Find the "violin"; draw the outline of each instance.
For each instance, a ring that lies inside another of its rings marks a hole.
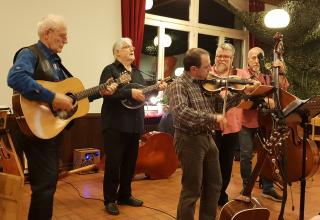
[[[246,88],[246,85],[251,85],[253,84],[252,80],[241,79],[237,76],[236,75],[232,75],[227,78],[223,77],[219,77],[209,73],[207,79],[203,80],[196,80],[194,81],[200,84],[201,84],[204,89],[209,92],[219,92],[224,89],[226,88],[231,91],[237,92],[242,91]]]

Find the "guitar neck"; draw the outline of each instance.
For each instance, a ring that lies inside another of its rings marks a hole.
[[[143,94],[145,94],[149,93],[158,89],[159,85],[157,84],[153,84],[155,85],[148,86],[142,89]]]
[[[254,185],[262,169],[263,165],[266,160],[267,155],[267,151],[266,151],[263,149],[259,149],[259,154],[260,152],[262,156],[262,160],[258,160],[251,174],[247,183],[246,184],[242,193],[245,196],[251,197],[251,193],[254,187]]]
[[[142,89],[143,94],[146,94],[156,90],[159,88],[159,84],[158,83],[150,86],[148,86]],[[164,80],[163,78],[163,82],[168,82],[173,79],[170,77],[166,77]]]
[[[114,82],[118,84],[121,84],[121,81],[118,79],[115,80],[110,82],[107,82],[99,85],[82,91],[75,94],[74,94],[77,100],[80,100],[88,97],[94,95],[98,94],[100,91],[106,89],[110,84]]]

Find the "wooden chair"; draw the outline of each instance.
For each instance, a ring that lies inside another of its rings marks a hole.
[[[18,220],[22,219],[23,190],[24,182],[24,176],[22,167],[19,159],[17,155],[12,141],[11,136],[6,127],[7,110],[5,111],[0,109],[0,163],[3,168],[4,172],[0,172],[0,220]]]
[[[312,127],[311,133],[309,137],[312,140],[316,141],[320,141],[320,134],[316,134],[316,128],[319,127],[320,129],[320,115],[317,116],[311,119],[310,123]]]

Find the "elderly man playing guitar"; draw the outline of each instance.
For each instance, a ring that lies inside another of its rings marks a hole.
[[[67,37],[67,27],[63,18],[58,15],[46,15],[38,24],[38,31],[39,41],[35,44],[21,49],[15,54],[14,64],[10,70],[7,81],[9,86],[15,90],[15,94],[20,93],[22,98],[33,102],[37,104],[42,103],[54,111],[63,111],[67,112],[72,111],[74,104],[74,100],[70,97],[62,93],[55,92],[42,86],[37,80],[56,82],[64,80],[72,76],[61,63],[60,57],[56,53],[61,53],[64,46],[68,42]],[[47,220],[52,218],[53,202],[54,195],[58,178],[58,145],[57,138],[41,139],[35,136],[31,137],[26,135],[18,130],[14,135],[17,145],[21,146],[25,152],[27,158],[30,177],[30,181],[32,193],[28,219],[33,220]],[[100,91],[100,95],[110,95],[116,90],[117,84],[112,84],[105,89]]]

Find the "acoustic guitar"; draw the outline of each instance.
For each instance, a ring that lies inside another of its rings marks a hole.
[[[21,94],[13,92],[12,101],[13,111],[21,131],[27,136],[31,138],[49,139],[54,137],[60,133],[67,125],[72,120],[88,113],[89,109],[89,96],[96,94],[101,90],[105,89],[113,83],[122,84],[130,82],[131,78],[130,74],[124,73],[118,79],[112,80],[94,87],[85,90],[83,84],[79,79],[74,77],[68,78],[62,81],[56,82],[37,80],[39,84],[51,91],[65,94],[72,98],[74,106],[71,111],[55,111],[52,106],[42,102],[34,101],[24,98]]]
[[[151,95],[152,92],[158,89],[159,85],[160,84],[156,84],[149,86],[146,87],[140,84],[134,83],[130,83],[120,88],[125,90],[130,89],[142,89],[142,91],[146,98]],[[145,104],[145,102],[141,102],[136,100],[132,98],[129,98],[121,100],[122,105],[129,109],[137,109],[141,107]],[[171,77],[167,77],[162,80],[164,82],[168,82],[172,80],[173,78]]]

